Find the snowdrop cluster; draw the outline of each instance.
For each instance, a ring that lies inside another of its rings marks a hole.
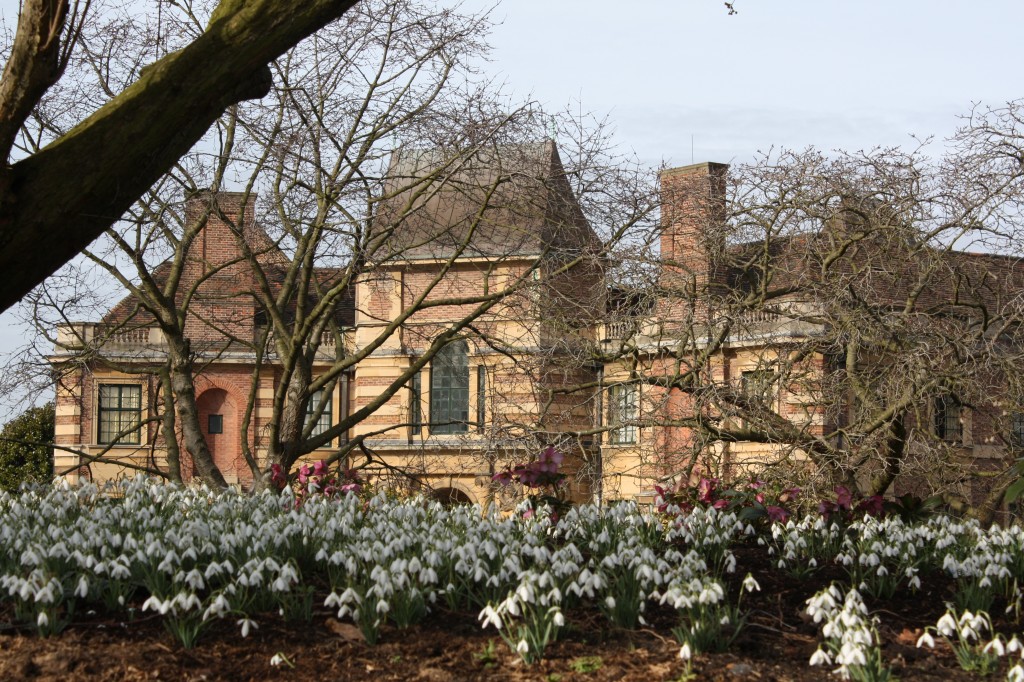
[[[808,600],[806,611],[816,624],[820,624],[825,646],[816,650],[809,661],[812,666],[835,664],[839,666],[833,671],[844,679],[867,680],[887,680],[890,676],[888,668],[884,665],[877,637],[877,619],[871,617],[857,590],[852,588],[844,594],[842,589],[834,583]]]
[[[777,567],[790,573],[835,563],[846,568],[849,588],[834,586],[808,601],[808,612],[822,627],[825,644],[811,662],[835,664],[842,675],[879,679],[886,673],[877,654],[877,636],[860,594],[884,597],[899,588],[917,589],[930,573],[943,572],[954,580],[957,614],[951,614],[959,633],[998,598],[1021,601],[1015,577],[1024,575],[1024,532],[1019,527],[982,529],[977,523],[940,517],[913,524],[895,518],[829,521],[817,516],[777,523],[763,536],[735,513],[708,506],[657,515],[632,504],[567,508],[557,519],[540,513],[528,519],[469,506],[448,508],[423,500],[310,496],[297,506],[290,488],[253,495],[169,486],[139,478],[105,490],[89,484],[0,495],[0,596],[18,620],[45,635],[58,633],[82,610],[126,613],[131,609],[157,615],[185,646],[191,646],[214,621],[234,622],[243,637],[257,630],[260,618],[272,612],[292,620],[309,620],[321,606],[358,625],[368,643],[376,642],[384,626],[407,628],[440,607],[476,612],[484,628],[494,628],[525,661],[536,661],[581,606],[600,610],[616,627],[637,628],[655,605],[676,610],[679,624],[673,631],[688,657],[728,645],[744,625],[741,595],[758,588],[753,580],[736,581],[736,544],[755,540],[767,549]],[[985,644],[978,640],[955,638],[977,655],[1019,650],[1019,641],[990,634]],[[948,638],[948,621],[928,634]]]
[[[936,644],[933,634],[943,637],[953,650],[961,668],[968,672],[977,672],[984,676],[988,676],[997,669],[1001,658],[1016,655],[1018,661],[1007,670],[1007,680],[1015,681],[1024,680],[1024,646],[1016,634],[1008,639],[1004,636],[994,631],[991,619],[987,613],[964,611],[958,615],[955,610],[949,609],[939,620],[934,627],[926,628],[917,643],[918,647],[934,648]]]

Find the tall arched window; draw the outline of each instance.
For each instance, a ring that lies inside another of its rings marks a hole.
[[[455,341],[443,347],[434,357],[431,364],[430,381],[430,424],[432,434],[444,434],[463,433],[468,430],[469,398],[469,369],[467,344],[463,341]]]

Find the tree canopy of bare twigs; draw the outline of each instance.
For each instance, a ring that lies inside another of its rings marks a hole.
[[[100,0],[25,0],[21,5],[17,30],[4,47],[6,62],[0,85],[0,146],[4,160],[0,174],[0,262],[7,274],[0,286],[0,308],[8,308],[107,229],[168,169],[202,137],[229,105],[265,95],[272,84],[268,63],[351,8],[355,0],[222,0],[210,9],[199,3],[158,3],[162,26],[139,7]],[[102,102],[93,101],[68,112],[74,126],[36,127],[37,135],[23,135],[22,128],[42,103],[53,102],[53,87],[82,60],[97,68],[96,76],[107,89]],[[122,33],[117,49],[131,49],[127,56],[82,43],[96,22]],[[126,59],[134,62],[126,75],[107,71]],[[153,29],[136,34],[139,23]]]
[[[231,107],[208,136],[133,204],[124,218],[84,253],[86,261],[66,267],[52,283],[35,291],[24,308],[58,351],[58,365],[74,383],[96,370],[149,378],[150,443],[166,449],[166,464],[132,462],[130,466],[178,480],[192,474],[214,486],[226,483],[204,436],[197,385],[208,366],[244,356],[251,373],[238,427],[243,463],[258,484],[275,463],[287,470],[302,456],[334,445],[331,462],[368,449],[375,433],[338,441],[402,392],[442,347],[468,339],[514,358],[538,342],[500,332],[500,319],[532,308],[508,305],[514,299],[529,300],[525,290],[587,274],[592,311],[564,316],[577,330],[597,314],[603,295],[600,273],[604,251],[652,214],[650,175],[608,160],[602,128],[559,117],[562,154],[546,138],[554,120],[529,103],[513,104],[472,68],[486,47],[487,19],[402,0],[381,0],[361,4],[271,64],[273,79],[269,97]],[[101,99],[139,66],[122,42],[140,34],[135,17],[117,15],[97,33],[82,36],[84,80],[38,109],[31,122],[45,130],[75,119],[67,104],[85,93]],[[316,428],[327,403],[315,396],[332,393],[370,355],[394,352],[396,342],[410,360],[387,386],[325,429]],[[398,282],[403,304],[388,318],[364,300],[353,311],[355,287],[369,282],[371,292]],[[84,283],[98,273],[128,294],[113,310]],[[112,446],[80,454],[86,464],[117,459]],[[360,315],[370,333],[352,339],[352,315]],[[430,263],[428,277],[404,273],[418,262]],[[102,319],[100,324],[76,325],[82,319]]]

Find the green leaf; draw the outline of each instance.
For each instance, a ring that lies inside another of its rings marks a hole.
[[[1018,479],[1007,488],[1004,498],[1006,503],[1012,503],[1018,499],[1024,491],[1024,477]]]

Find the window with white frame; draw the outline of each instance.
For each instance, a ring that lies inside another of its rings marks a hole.
[[[610,426],[618,425],[609,432],[609,444],[633,444],[637,442],[638,428],[636,424],[639,414],[639,387],[635,384],[616,384],[609,387],[608,399],[609,421]]]

